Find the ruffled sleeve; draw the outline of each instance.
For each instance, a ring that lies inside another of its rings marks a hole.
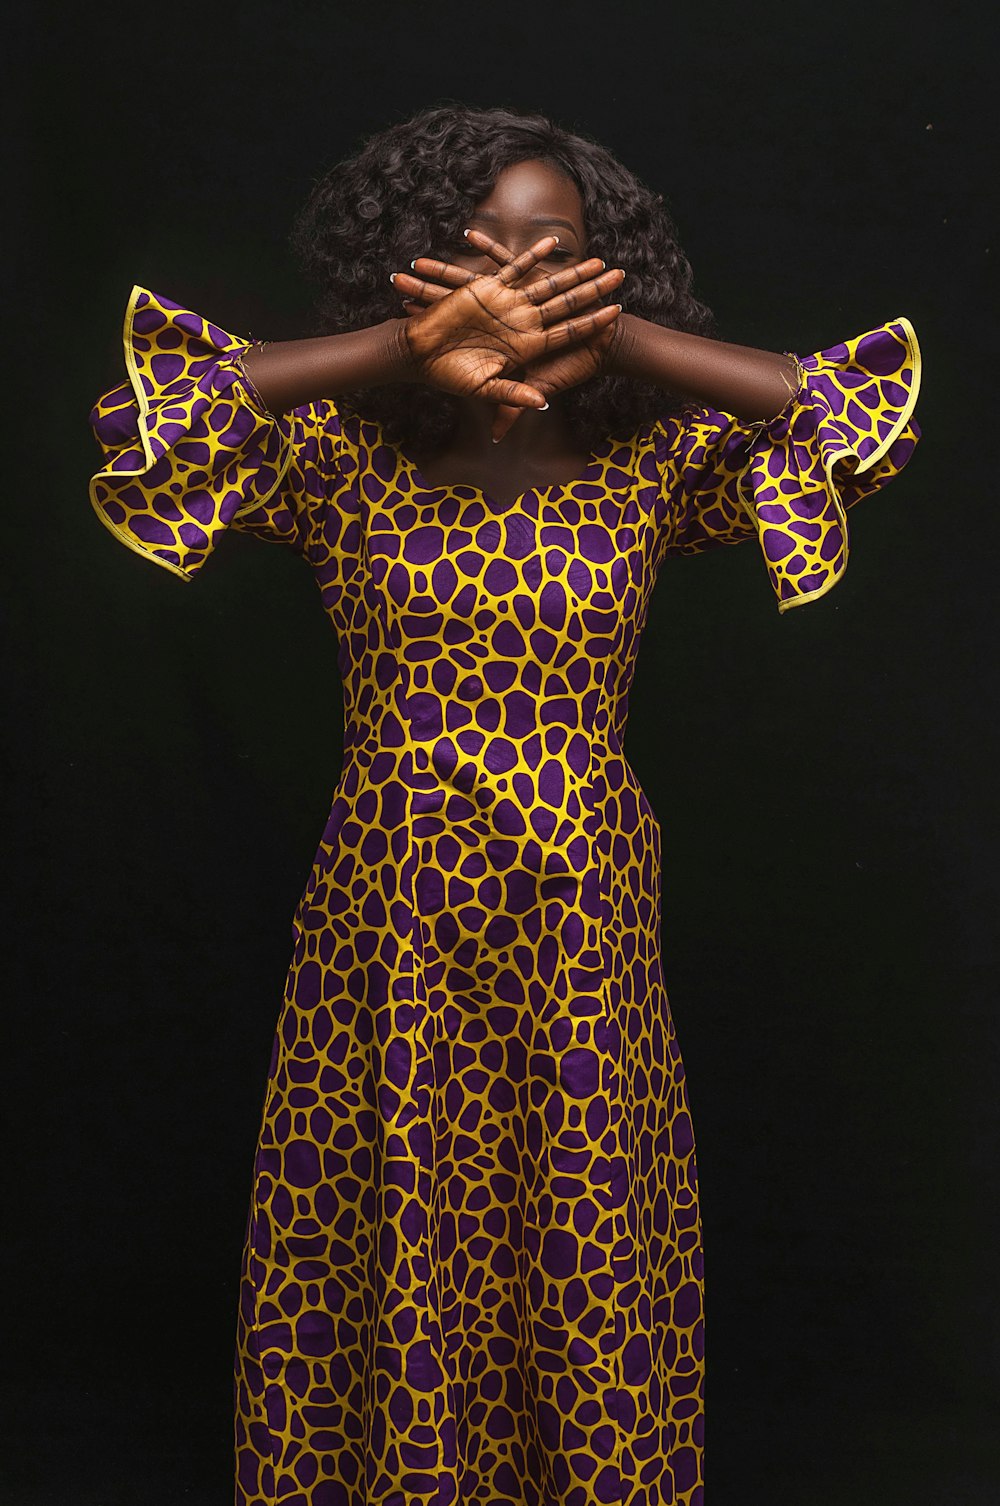
[[[913,414],[920,385],[922,357],[910,320],[900,317],[881,327],[814,354],[798,356],[799,386],[779,415],[752,424],[710,407],[689,405],[653,426],[663,508],[661,555],[694,553],[717,545],[758,538],[780,614],[825,595],[844,574],[850,552],[846,511],[864,496],[880,489],[906,466],[921,435]]]
[[[124,356],[128,380],[98,399],[88,418],[104,461],[90,482],[90,501],[100,519],[123,544],[186,580],[192,580],[214,548],[220,535],[231,526],[309,554],[337,488],[349,487],[357,458],[333,402],[324,399],[278,416],[268,414],[242,369],[240,358],[251,342],[233,335],[168,298],[135,285],[128,300],[124,324]]]

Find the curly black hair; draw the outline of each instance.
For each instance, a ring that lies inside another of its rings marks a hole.
[[[648,321],[715,339],[717,332],[712,311],[691,294],[692,271],[662,196],[648,188],[604,147],[537,114],[506,108],[477,108],[447,100],[369,137],[357,154],[338,162],[317,181],[291,229],[290,244],[308,278],[319,287],[312,332],[321,336],[369,326],[403,314],[387,274],[419,254],[445,254],[504,168],[526,160],[542,160],[567,174],[581,194],[590,255],[627,270],[626,310]],[[622,376],[599,375],[559,395],[574,438],[589,449],[606,436],[629,439],[643,422],[669,412],[681,399],[653,385]],[[379,423],[389,443],[433,451],[447,442],[456,421],[458,399],[445,391],[415,384],[395,383],[338,393],[338,404]]]

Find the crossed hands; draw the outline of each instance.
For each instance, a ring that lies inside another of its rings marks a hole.
[[[408,314],[401,327],[406,348],[419,380],[456,394],[483,398],[498,405],[491,436],[499,442],[526,408],[545,408],[551,394],[585,381],[606,366],[621,326],[617,325],[621,304],[602,305],[599,300],[619,286],[625,274],[621,268],[605,270],[603,261],[593,257],[551,275],[528,276],[558,242],[558,236],[546,235],[516,257],[501,243],[471,228],[464,233],[470,245],[498,262],[498,270],[488,276],[428,257],[416,257],[412,267],[423,276],[400,272],[391,277],[403,297]],[[598,305],[592,312],[574,313]]]

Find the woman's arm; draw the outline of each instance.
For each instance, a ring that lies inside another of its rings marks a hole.
[[[794,357],[680,332],[623,312],[616,324],[616,335],[603,368],[608,374],[628,376],[645,381],[745,420],[754,421],[775,417],[801,386],[801,371]]]
[[[408,317],[394,318],[361,330],[255,347],[244,355],[243,370],[269,413],[274,414],[357,388],[406,380],[518,407],[547,407],[546,397],[531,385],[502,375],[564,346],[588,339],[616,323],[620,305],[589,307],[619,282],[615,273],[602,273],[599,258],[580,263],[546,279],[545,296],[532,298],[521,281],[556,244],[557,236],[542,238],[491,276],[483,278],[432,259],[424,259],[428,270],[454,283],[452,292],[401,272],[391,274],[402,290],[429,293],[431,305]]]
[[[358,388],[419,379],[403,333],[404,318],[392,318],[374,326],[332,335],[267,343],[263,348],[254,345],[243,357],[243,368],[266,410],[275,416],[321,398]]]

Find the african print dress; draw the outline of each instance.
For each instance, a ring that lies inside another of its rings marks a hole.
[[[344,765],[293,924],[294,950],[274,1040],[252,1180],[237,1325],[235,1395],[235,1506],[695,1506],[702,1501],[703,1269],[692,1120],[660,957],[660,826],[623,752],[630,684],[653,585],[666,557],[756,539],[781,613],[822,597],[845,572],[848,508],[898,474],[915,448],[920,355],[905,317],[801,360],[800,387],[777,418],[753,424],[696,404],[600,445],[582,475],[500,504],[472,485],[433,486],[376,425],[322,398],[275,418],[265,411],[236,359],[249,342],[138,286],[125,317],[126,382],[100,399],[89,417],[104,457],[90,496],[101,520],[129,548],[191,581],[228,527],[290,545],[309,564],[337,637],[345,706]]]

